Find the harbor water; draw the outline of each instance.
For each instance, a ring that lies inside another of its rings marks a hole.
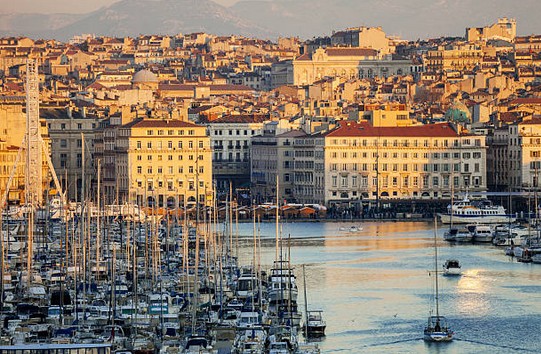
[[[434,224],[425,222],[313,222],[281,223],[282,255],[289,252],[298,280],[300,294],[302,294],[302,264],[306,270],[308,309],[322,309],[327,323],[326,337],[318,341],[323,353],[516,353],[541,352],[541,340],[538,335],[541,324],[541,265],[519,263],[504,254],[504,249],[489,245],[462,244],[454,245],[443,241],[443,226],[437,231],[439,271],[447,258],[459,258],[464,273],[458,277],[444,277],[440,274],[440,314],[446,316],[455,334],[454,342],[447,343],[427,343],[423,341],[423,329],[433,306],[434,282],[429,270],[434,269]],[[275,223],[261,223],[256,227],[261,237],[261,264],[268,269],[275,257]],[[253,224],[247,223],[238,225],[238,235],[240,264],[249,264],[253,258]],[[303,299],[299,296],[300,307],[304,308]],[[350,226],[361,226],[361,231]]]

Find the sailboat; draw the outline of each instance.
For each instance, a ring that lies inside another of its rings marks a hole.
[[[439,313],[439,304],[438,271],[437,266],[438,262],[437,253],[437,220],[435,217],[434,242],[434,262],[435,296],[436,314],[428,316],[428,323],[424,330],[424,340],[431,342],[445,342],[452,341],[454,333],[448,326],[446,318]]]
[[[326,323],[323,319],[322,310],[315,310],[309,311],[307,301],[306,279],[305,272],[305,266],[303,263],[303,271],[304,293],[305,315],[305,321],[304,325],[305,333],[307,337],[320,337],[325,336]]]

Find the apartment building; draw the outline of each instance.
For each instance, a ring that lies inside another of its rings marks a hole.
[[[472,44],[451,44],[453,45],[439,46],[437,48],[429,49],[426,54],[426,72],[436,72],[458,70],[456,71],[469,70],[482,63],[483,57],[483,51],[479,46]]]
[[[459,191],[486,191],[486,154],[485,137],[459,134],[450,123],[443,123],[404,127],[387,127],[373,126],[365,122],[342,121],[338,128],[325,135],[325,203],[329,206],[359,200],[368,201],[372,203],[385,199],[440,199],[450,198],[452,190]]]
[[[194,205],[197,200],[201,203],[205,203],[205,196],[211,195],[213,189],[212,172],[212,150],[205,126],[177,120],[143,119],[139,118],[119,127],[116,146],[117,153],[115,161],[115,169],[118,187],[119,200],[123,201],[130,200],[142,206],[170,207],[183,206],[185,202],[189,205]]]
[[[324,204],[325,193],[324,192],[325,168],[324,159],[325,139],[324,134],[300,134],[294,137],[293,144],[293,177],[294,181],[293,192],[293,199],[296,203],[307,204]]]
[[[468,42],[483,41],[487,41],[492,39],[496,39],[505,40],[511,42],[515,39],[516,35],[516,19],[499,18],[497,22],[493,24],[488,26],[480,27],[466,28],[466,39]]]
[[[488,174],[494,176],[492,183],[494,190],[521,192],[539,188],[539,176],[541,172],[541,118],[534,118],[519,122],[497,129],[494,133],[493,137],[490,141],[489,154]]]
[[[381,27],[368,27],[362,26],[360,27],[347,28],[346,30],[333,33],[331,37],[331,45],[334,46],[361,47],[374,49],[383,54],[391,54],[395,49],[390,39],[386,35]]]
[[[263,126],[265,121],[269,120],[268,115],[228,115],[213,120],[206,123],[213,150],[212,164],[213,168],[213,175],[216,182],[217,191],[228,191],[231,182],[234,190],[240,187],[249,187],[250,181],[250,159],[251,137],[263,134]]]
[[[68,200],[81,200],[86,197],[81,194],[83,190],[82,188],[83,168],[85,171],[85,189],[88,193],[93,178],[95,178],[93,161],[94,149],[94,141],[96,137],[96,129],[99,125],[100,119],[94,115],[87,115],[85,109],[74,109],[71,107],[63,108],[41,109],[40,114],[47,123],[52,148],[51,159],[60,182],[67,194]]]
[[[293,176],[294,158],[292,148],[294,137],[300,135],[304,135],[303,131],[291,130],[291,126],[287,120],[280,120],[265,123],[262,134],[251,139],[251,187],[252,197],[259,203],[275,201],[277,194],[280,201],[287,200],[291,201],[293,198]],[[275,189],[278,181],[278,191]]]

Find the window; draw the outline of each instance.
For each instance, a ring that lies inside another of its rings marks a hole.
[[[61,139],[60,142],[60,147],[62,148],[66,148],[67,146],[67,140],[65,139]]]
[[[352,187],[357,187],[357,176],[352,176]]]
[[[152,142],[147,142],[147,148],[150,149],[152,148]]]
[[[67,166],[67,154],[65,153],[61,153],[60,156],[60,167],[62,168],[66,168]]]
[[[149,136],[153,135],[153,130],[147,130],[147,135]]]
[[[137,141],[136,143],[136,147],[137,149],[141,149],[141,144],[142,146],[141,141]]]
[[[142,166],[137,166],[137,174],[142,174]]]
[[[332,185],[333,187],[337,187],[337,176],[332,176]]]

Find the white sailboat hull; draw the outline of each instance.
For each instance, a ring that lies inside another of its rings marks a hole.
[[[436,342],[447,342],[452,341],[453,337],[451,333],[445,332],[433,332],[429,333],[425,333],[424,338],[425,341]]]

